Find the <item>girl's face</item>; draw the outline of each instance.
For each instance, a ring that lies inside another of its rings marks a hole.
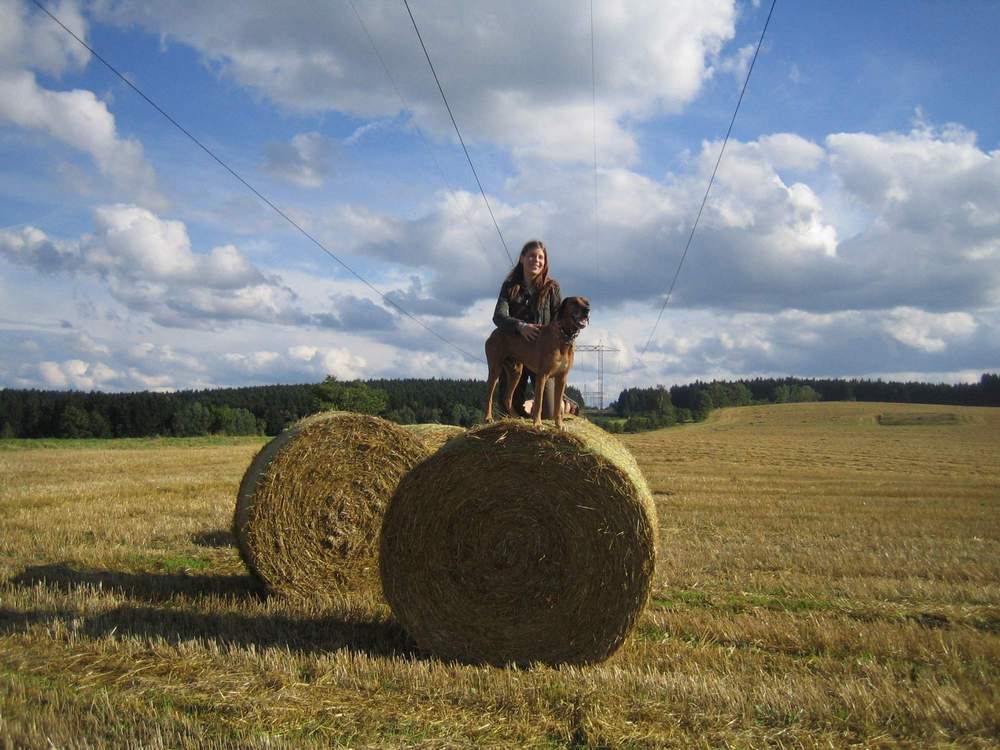
[[[545,267],[546,259],[546,254],[544,249],[536,247],[523,254],[520,260],[522,266],[524,277],[527,281],[531,281],[535,279]]]

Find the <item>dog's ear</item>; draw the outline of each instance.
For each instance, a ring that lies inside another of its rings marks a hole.
[[[568,297],[562,300],[556,314],[556,319],[561,319],[565,313],[567,305],[574,298]]]

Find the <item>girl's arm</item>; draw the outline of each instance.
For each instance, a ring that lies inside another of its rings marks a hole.
[[[519,332],[524,323],[516,318],[511,317],[509,309],[509,293],[510,285],[505,282],[501,288],[493,317],[493,321],[497,328],[502,331],[515,334]]]

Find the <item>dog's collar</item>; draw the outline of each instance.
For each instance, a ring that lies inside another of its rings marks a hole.
[[[573,343],[579,334],[582,329],[578,328],[573,329],[572,331],[568,331],[560,325],[559,329],[563,339],[564,343]]]

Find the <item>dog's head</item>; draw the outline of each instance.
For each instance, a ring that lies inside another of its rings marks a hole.
[[[558,311],[557,317],[564,325],[571,326],[576,333],[586,327],[589,321],[590,308],[590,304],[587,298],[580,296],[574,296],[563,299]]]

